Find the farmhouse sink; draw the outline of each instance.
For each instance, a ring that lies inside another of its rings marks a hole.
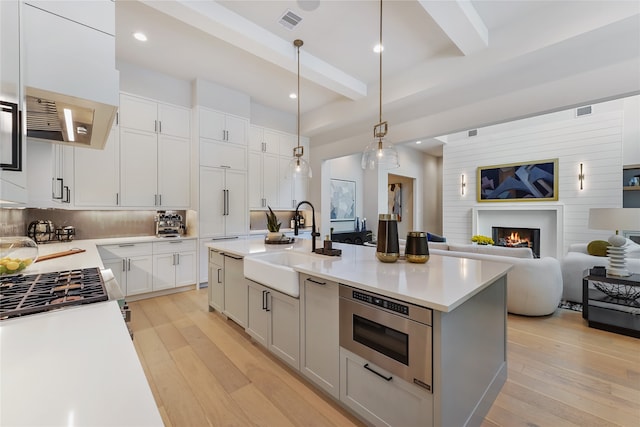
[[[317,255],[287,250],[248,256],[244,258],[244,276],[249,279],[294,297],[299,297],[299,284],[298,273],[291,267],[298,265],[312,262],[322,258]]]

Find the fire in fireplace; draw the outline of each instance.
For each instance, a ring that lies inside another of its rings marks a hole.
[[[530,247],[536,259],[540,257],[540,229],[538,228],[497,227],[492,227],[492,237],[495,246],[514,247]]]

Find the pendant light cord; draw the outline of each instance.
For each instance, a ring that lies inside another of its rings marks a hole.
[[[379,34],[379,46],[380,50],[379,55],[379,73],[380,77],[379,82],[379,123],[382,123],[382,56],[383,52],[382,35],[382,10],[383,12],[382,4],[382,0],[380,0],[380,11]]]
[[[293,42],[297,49],[297,147],[296,154],[299,154],[300,144],[300,48],[303,44],[303,40],[297,39]]]

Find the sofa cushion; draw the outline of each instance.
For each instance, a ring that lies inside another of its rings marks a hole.
[[[446,238],[442,236],[437,235],[432,233],[427,232],[427,238],[429,242],[446,242]]]
[[[532,250],[529,248],[514,248],[498,246],[488,245],[457,244],[456,244],[450,242],[448,246],[450,251],[453,251],[482,254],[502,256],[526,259],[532,259],[534,258]]]
[[[638,244],[632,240],[627,238],[627,242],[624,246],[626,250],[626,257],[632,259],[640,259],[640,244]]]
[[[608,256],[607,255],[607,247],[610,246],[609,242],[602,240],[595,240],[588,243],[587,247],[587,251],[589,255],[604,257]]]

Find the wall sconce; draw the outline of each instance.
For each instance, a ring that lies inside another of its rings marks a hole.
[[[579,189],[582,190],[583,190],[583,185],[585,177],[584,173],[583,172],[583,163],[580,163],[580,171],[578,177],[580,185]]]
[[[465,192],[466,182],[465,184],[464,174],[462,174],[461,177],[461,195],[463,195],[464,197]]]

